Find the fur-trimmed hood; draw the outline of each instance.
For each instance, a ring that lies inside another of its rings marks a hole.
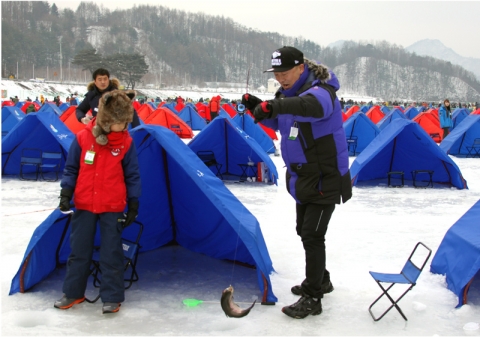
[[[118,79],[114,78],[113,77],[110,81],[109,87],[112,87],[111,91],[112,90],[114,90],[119,89],[120,85],[120,81]],[[98,92],[98,88],[96,88],[94,80],[87,84],[87,91],[91,91],[96,89]],[[108,91],[108,88],[107,89]]]
[[[321,64],[318,64],[304,57],[304,63],[309,70],[311,74],[313,74],[314,78],[318,80],[322,83],[331,85],[338,91],[340,85],[338,80],[334,73],[330,71],[327,67]]]

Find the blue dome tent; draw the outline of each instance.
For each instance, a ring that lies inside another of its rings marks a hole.
[[[452,114],[452,123],[453,125],[450,131],[453,131],[457,125],[459,125],[466,117],[470,115],[470,111],[468,109],[464,108],[457,108]]]
[[[2,107],[2,138],[8,134],[12,128],[16,125],[26,116],[24,112],[17,107],[13,106],[6,106]]]
[[[275,153],[275,147],[274,143],[272,139],[260,126],[260,125],[255,123],[253,118],[249,114],[243,113],[245,114],[238,114],[233,117],[233,121],[246,133],[251,137],[256,140],[259,145],[265,150],[265,152],[270,154]]]
[[[395,108],[387,114],[383,119],[379,121],[376,125],[381,131],[395,119],[400,118],[407,119],[407,118],[403,112],[402,112],[398,109]]]
[[[407,118],[411,120],[413,120],[420,112],[416,107],[410,106],[412,107],[407,108],[404,113]]]
[[[467,117],[453,130],[449,133],[445,139],[440,143],[439,148],[449,155],[453,155],[459,157],[466,157],[469,152],[467,147],[472,146],[475,139],[480,138],[480,115],[476,115],[472,114]]]
[[[432,181],[434,187],[455,187],[459,189],[467,189],[467,184],[458,167],[448,155],[442,151],[423,129],[415,122],[405,119],[396,119],[383,130],[355,160],[352,164],[350,170],[352,178],[352,185],[388,185],[388,172],[404,172],[405,185],[413,185],[413,171],[432,171]]]
[[[480,228],[479,224],[480,214],[480,199],[456,222],[450,228],[446,233],[432,261],[430,268],[431,272],[437,274],[445,275],[448,289],[452,291],[458,298],[457,308],[467,303],[467,300],[474,291],[477,296],[475,304],[480,304]]]
[[[250,160],[255,163],[264,162],[269,171],[269,180],[277,185],[278,174],[275,165],[269,156],[253,137],[247,134],[234,122],[229,118],[220,113],[220,115],[207,125],[208,126],[187,144],[194,153],[200,151],[211,151],[215,154],[216,161],[222,165],[220,174],[221,173],[225,180],[236,179],[242,176],[243,172],[241,165],[247,164]]]
[[[61,116],[63,113],[63,111],[53,103],[45,103],[45,104],[41,106],[41,107],[37,112],[37,113],[43,111],[51,111],[55,112],[58,116]]]
[[[23,149],[28,148],[40,149],[43,152],[58,152],[62,153],[62,159],[60,169],[63,170],[65,160],[71,144],[75,136],[61,120],[57,114],[51,109],[46,109],[35,113],[31,113],[25,116],[7,135],[2,141],[2,175],[15,175],[19,174],[20,168],[20,163]],[[33,172],[33,166],[27,166],[25,173]]]
[[[192,130],[200,131],[201,130],[206,127],[207,124],[205,120],[198,114],[196,110],[192,104],[187,104],[178,114],[178,116],[190,126]]]
[[[231,261],[239,263],[235,270],[240,269],[240,265],[253,266],[252,273],[256,274],[253,285],[260,290],[262,302],[276,302],[269,276],[274,270],[258,221],[243,205],[185,144],[171,131],[161,126],[143,125],[132,130],[132,135],[138,154],[142,186],[139,215],[137,219],[145,226],[140,240],[141,250],[138,260],[142,262],[142,254],[146,253],[144,262],[149,264],[149,268],[154,270],[162,268],[162,272],[174,269],[176,261],[170,261],[163,252],[173,246],[196,253],[198,257],[203,256],[231,262],[223,266],[229,276],[232,272]],[[69,217],[55,209],[46,220],[37,227],[26,250],[24,258],[18,271],[12,281],[10,293],[24,292],[48,277],[60,266],[66,263],[70,251],[69,244]],[[152,277],[140,275],[139,287],[150,285],[155,282],[162,282],[162,278]],[[124,233],[124,238],[131,239],[137,234],[128,227]],[[156,259],[152,259],[150,253],[155,250],[160,253]],[[202,286],[191,283],[191,288]],[[251,279],[237,281],[247,282]],[[194,263],[188,267],[196,267]]]
[[[347,139],[347,140],[356,139],[356,146],[351,146],[352,143],[349,143],[349,155],[354,156],[362,152],[370,143],[380,132],[380,130],[363,112],[359,111],[354,114],[348,119],[343,123],[343,125]]]

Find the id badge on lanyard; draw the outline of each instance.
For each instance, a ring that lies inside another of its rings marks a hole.
[[[297,122],[294,122],[294,125],[291,127],[290,132],[288,139],[291,140],[296,140],[296,139],[298,135],[298,131]]]
[[[93,145],[92,148],[86,152],[85,156],[84,161],[86,164],[92,165],[94,161],[95,153],[93,150]]]

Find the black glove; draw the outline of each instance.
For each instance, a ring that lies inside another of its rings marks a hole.
[[[257,123],[261,121],[266,118],[270,118],[272,115],[272,106],[269,101],[265,101],[260,104],[257,105],[253,111],[253,114],[255,118],[255,123]]]
[[[62,188],[60,195],[60,199],[59,208],[62,213],[69,213],[71,207],[70,202],[72,198],[73,194],[73,190],[65,188]]]
[[[242,96],[242,100],[241,102],[248,110],[253,111],[253,110],[258,104],[262,103],[262,100],[255,96],[247,93],[243,95]]]
[[[135,220],[138,215],[139,202],[137,201],[129,201],[128,204],[128,210],[126,214],[125,215],[125,220],[123,224],[123,228],[125,228],[132,224]]]

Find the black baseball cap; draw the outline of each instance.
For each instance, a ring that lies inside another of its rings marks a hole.
[[[304,58],[303,53],[299,50],[293,47],[285,46],[276,50],[272,53],[271,62],[272,68],[271,68],[263,72],[282,72],[287,71],[300,64],[304,64]]]

